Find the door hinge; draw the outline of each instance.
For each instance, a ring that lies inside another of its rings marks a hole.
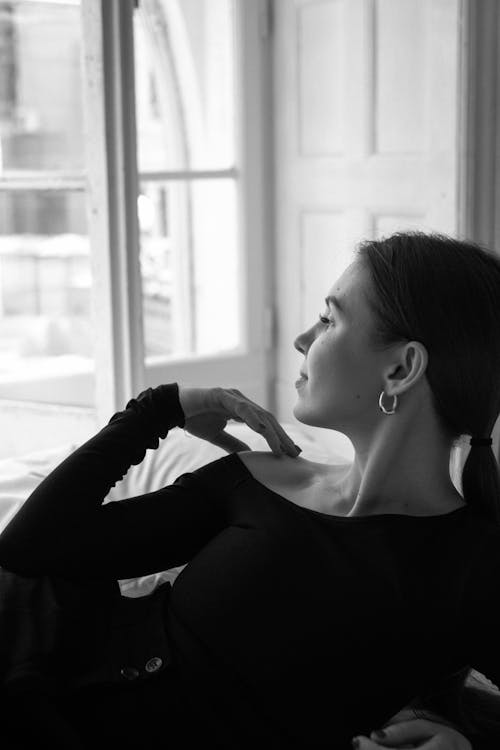
[[[259,26],[261,38],[267,38],[271,36],[273,29],[273,23],[272,4],[273,0],[261,0],[261,5],[259,15]]]

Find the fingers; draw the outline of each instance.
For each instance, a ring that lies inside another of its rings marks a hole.
[[[230,453],[244,451],[251,451],[250,447],[230,434],[225,431],[221,431],[217,436],[211,438],[210,442],[215,445]]]
[[[249,412],[247,422],[253,430],[263,435],[263,436],[267,441],[275,456],[281,456],[283,453],[281,446],[281,441],[276,432],[272,427],[269,420],[264,415],[260,414],[258,417],[251,412]],[[296,450],[294,448],[294,454],[296,454]]]
[[[281,426],[272,413],[264,409],[260,406],[249,399],[237,389],[229,389],[234,393],[245,400],[243,405],[248,405],[249,409],[245,420],[254,431],[259,432],[266,439],[275,455],[280,456],[284,452],[296,457],[300,451],[293,441]]]
[[[396,743],[388,744],[379,744],[373,740],[364,736],[360,735],[355,738],[358,742],[357,745],[353,740],[353,747],[356,747],[356,750],[383,750],[389,747],[394,747],[398,750],[403,750],[403,748],[414,748],[419,746],[412,743],[406,744],[394,744]],[[427,750],[427,744],[424,749]]]
[[[286,452],[290,452],[293,456],[297,456],[297,447],[294,442],[287,434],[276,419],[271,413],[268,413],[268,417],[273,428],[280,439],[281,444],[284,448]]]
[[[399,749],[405,747],[416,747],[428,750],[436,750],[440,747],[452,747],[458,750],[471,750],[470,744],[465,737],[452,728],[443,724],[421,719],[414,719],[383,726],[384,737],[380,738],[375,731],[371,732],[370,739],[366,738],[366,742],[378,743],[375,747],[394,747]],[[359,750],[372,750],[372,745],[360,743]]]
[[[401,743],[419,743],[432,738],[441,727],[422,719],[411,719],[384,726],[382,730],[384,736],[381,740],[375,732],[371,732],[371,738],[386,746],[394,746],[401,747]]]
[[[286,434],[283,430],[277,430],[275,425],[277,421],[265,413],[261,413],[258,418],[253,415],[249,415],[249,419],[255,423],[255,427],[249,422],[253,429],[261,434],[265,437],[275,456],[280,456],[286,453],[293,457],[297,457],[300,450]]]
[[[355,750],[380,750],[386,747],[385,745],[380,745],[366,737],[361,735],[360,735],[353,739],[352,747],[357,749]]]

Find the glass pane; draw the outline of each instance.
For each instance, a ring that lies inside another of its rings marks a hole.
[[[145,348],[147,358],[210,354],[227,351],[239,347],[241,340],[241,318],[240,303],[242,296],[239,286],[241,276],[237,220],[236,187],[234,180],[209,180],[157,182],[142,182],[139,200],[139,222],[140,226]]]
[[[87,231],[84,194],[79,192],[47,191],[0,192],[0,398],[6,385],[21,381],[33,381],[52,374],[60,375],[88,372],[94,369],[93,339],[90,302],[91,280],[90,252]],[[53,400],[57,404],[57,392]]]
[[[16,0],[12,2],[0,2],[0,169],[53,170],[70,170],[83,168],[84,149],[83,134],[82,91],[80,63],[81,47],[81,24],[79,1],[51,2]]]
[[[233,166],[235,157],[235,96],[234,87],[235,57],[233,0],[142,0],[134,16],[135,67],[138,162],[140,171],[200,169],[218,169]]]

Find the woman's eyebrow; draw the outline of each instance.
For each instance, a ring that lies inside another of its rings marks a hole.
[[[333,295],[332,295],[325,297],[325,302],[327,306],[330,304],[334,305],[339,311],[339,312],[345,316],[346,316],[346,312],[345,308],[338,298]]]

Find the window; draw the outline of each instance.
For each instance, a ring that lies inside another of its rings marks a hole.
[[[91,271],[86,209],[82,84],[80,64],[81,52],[81,27],[79,2],[14,1],[0,3],[0,48],[4,57],[0,73],[0,397],[38,398],[39,381],[53,377],[55,398],[58,377],[92,372],[94,368],[93,331],[90,306]],[[75,391],[73,404],[81,403]]]
[[[171,381],[191,385],[238,387],[264,405],[272,323],[269,246],[270,222],[265,164],[270,130],[263,113],[269,66],[266,1],[218,0],[14,0],[0,3],[3,62],[0,74],[0,158],[0,410],[5,428],[6,410],[16,403],[30,419],[31,448],[59,445],[67,436],[79,443],[143,388]],[[67,429],[48,435],[37,415],[42,406],[68,418]],[[3,456],[27,451],[25,428],[16,443]]]
[[[146,362],[167,356],[210,354],[233,349],[241,342],[241,331],[238,286],[241,277],[238,239],[235,104],[235,38],[234,5],[232,0],[195,0],[173,3],[169,0],[142,1],[134,13],[134,35],[138,166],[140,178],[139,215],[143,310]]]

